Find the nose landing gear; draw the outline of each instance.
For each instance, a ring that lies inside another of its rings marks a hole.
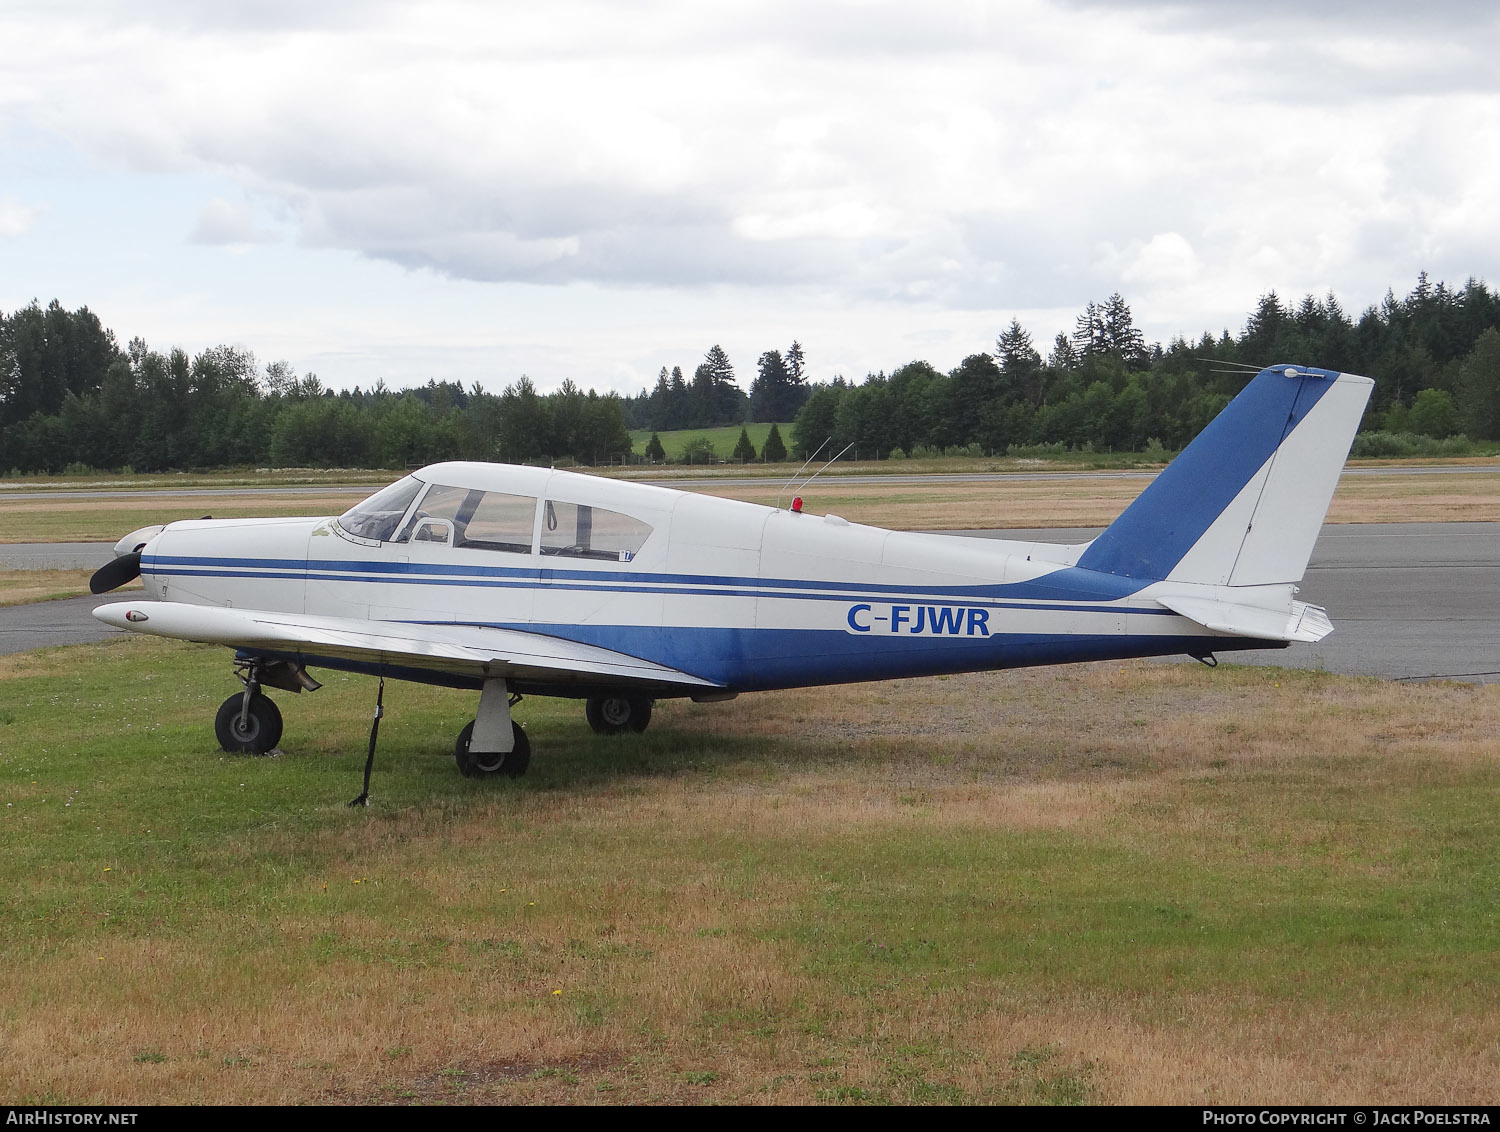
[[[284,661],[268,661],[251,658],[236,658],[235,673],[244,685],[244,691],[227,698],[219,709],[215,721],[215,732],[221,747],[226,753],[264,754],[274,749],[282,736],[283,720],[277,705],[260,690],[263,685],[294,692],[315,691],[322,686],[299,665]]]
[[[283,729],[282,715],[273,700],[255,689],[259,686],[247,683],[246,692],[230,696],[219,708],[215,722],[215,731],[222,750],[229,753],[264,754],[274,749],[280,739]]]

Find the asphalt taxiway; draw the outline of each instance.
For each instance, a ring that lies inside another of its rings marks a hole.
[[[1445,678],[1479,682],[1500,682],[1500,523],[1391,523],[1327,525],[1319,538],[1299,597],[1328,609],[1337,630],[1318,644],[1226,654],[1225,661],[1269,664],[1405,680]],[[0,608],[0,654],[107,639],[118,632],[95,621],[89,613],[97,605],[129,597],[115,594]],[[103,544],[14,544],[0,547],[0,563],[28,569],[96,566],[109,558],[110,548]],[[1095,529],[952,532],[1008,539],[1079,543],[1093,537]]]

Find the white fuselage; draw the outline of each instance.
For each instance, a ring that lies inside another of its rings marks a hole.
[[[1270,645],[1213,632],[1155,600],[1156,584],[1075,567],[1081,548],[894,531],[651,486],[545,469],[455,462],[418,472],[424,483],[535,501],[531,537],[507,548],[409,537],[422,511],[420,496],[406,513],[407,541],[355,538],[331,518],[199,521],[170,524],[142,553],[142,571],[148,593],[159,600],[381,622],[522,629],[651,660],[738,691],[1093,659]],[[629,520],[649,533],[632,552],[586,556],[548,531],[579,508]],[[1290,605],[1290,587],[1278,587],[1272,605]]]

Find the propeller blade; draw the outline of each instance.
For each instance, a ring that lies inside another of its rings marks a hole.
[[[127,584],[140,576],[141,570],[141,554],[138,550],[114,559],[97,570],[90,579],[90,592],[96,595],[103,594]]]

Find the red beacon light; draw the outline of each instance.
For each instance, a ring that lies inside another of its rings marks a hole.
[[[803,500],[801,496],[797,496],[792,500],[791,507],[791,512],[800,514],[802,512]]]

